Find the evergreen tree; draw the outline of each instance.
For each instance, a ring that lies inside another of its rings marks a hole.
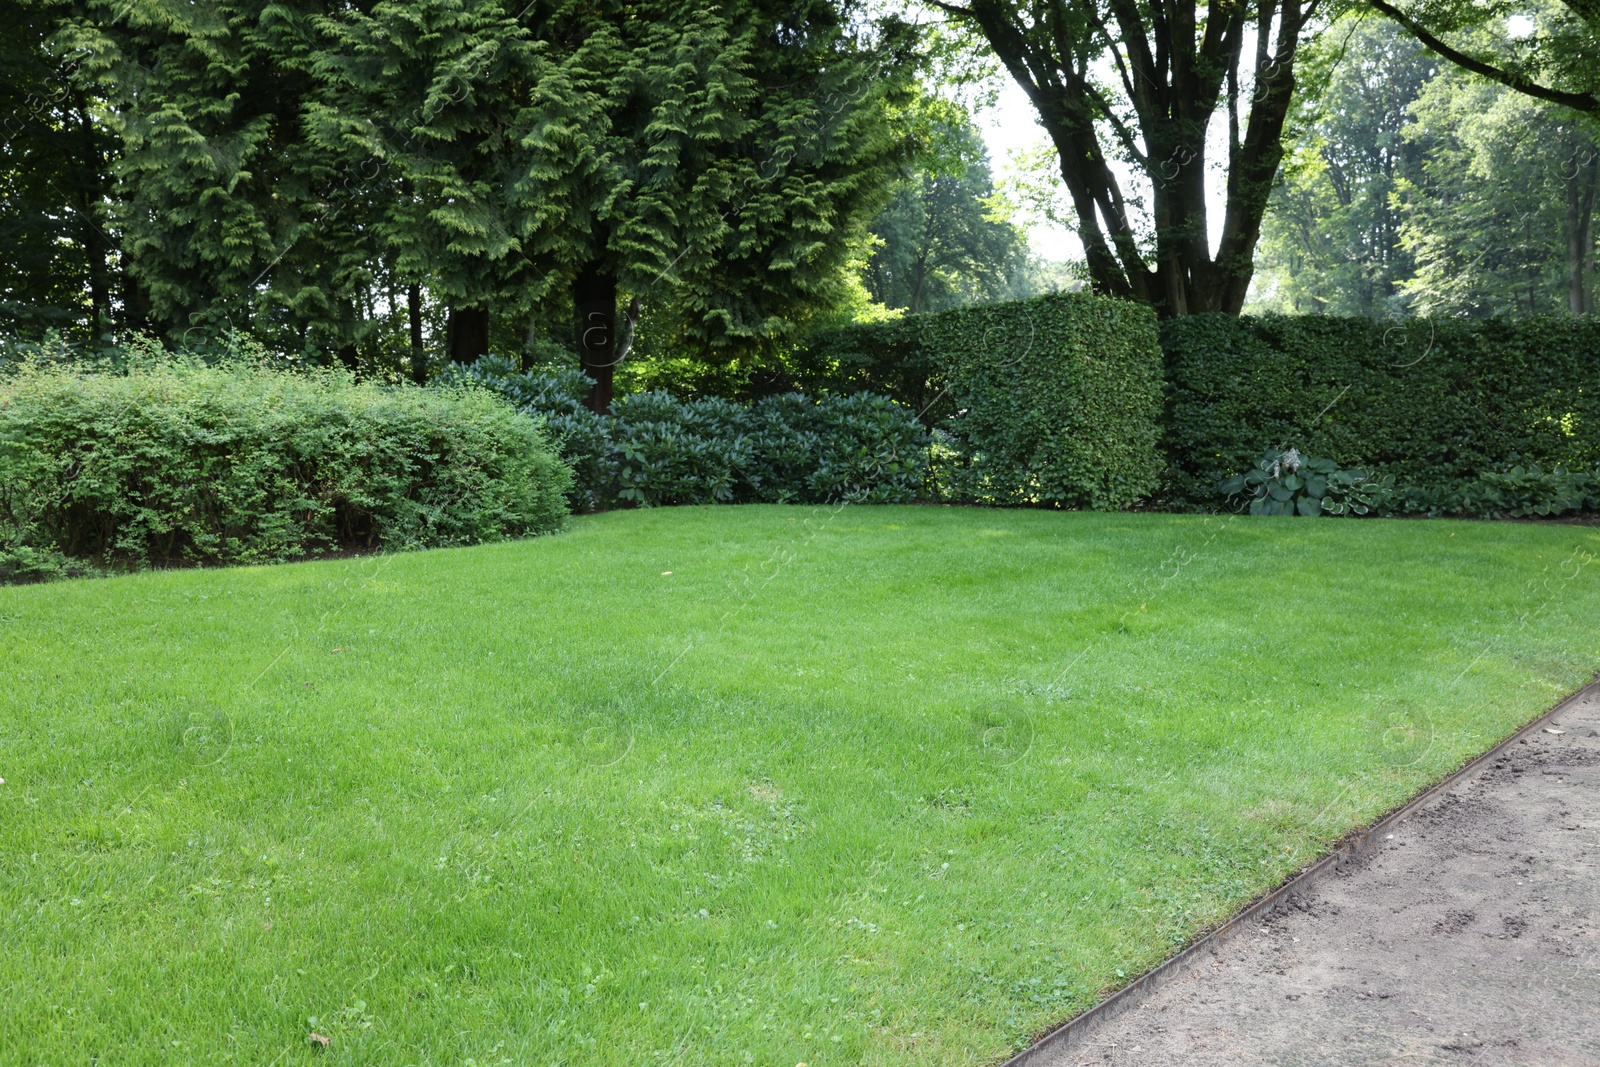
[[[370,202],[379,190],[348,184],[348,161],[331,157],[306,138],[300,119],[315,97],[313,19],[329,6],[313,0],[127,4],[96,0],[57,37],[83,54],[78,83],[92,85],[104,97],[103,122],[118,146],[112,214],[129,272],[138,281],[151,323],[175,340],[224,328],[249,329],[276,347],[350,351],[361,338],[369,305],[374,245],[365,220],[382,206]]]
[[[381,346],[403,351],[420,374],[422,323],[442,307],[452,356],[470,360],[511,324],[548,319],[551,306],[572,305],[584,368],[599,382],[591,403],[604,408],[618,351],[617,294],[632,298],[628,326],[647,302],[663,330],[681,342],[728,357],[778,343],[834,297],[907,143],[889,105],[909,82],[910,31],[893,20],[876,28],[856,10],[817,0],[726,0],[690,8],[672,2],[385,0],[365,6],[318,0],[208,0],[194,3],[91,0],[55,39],[88,55],[78,79],[104,97],[101,119],[117,150],[111,215],[154,322],[171,336],[228,326],[249,329],[274,347],[338,353],[350,363]]]
[[[452,305],[452,355],[473,359],[486,345],[490,309],[525,319],[540,302],[572,300],[581,367],[598,382],[589,403],[600,411],[609,405],[620,339],[647,299],[662,331],[689,347],[730,357],[780,341],[837,294],[850,250],[881,201],[903,142],[885,105],[907,82],[898,59],[912,44],[904,28],[890,23],[881,42],[867,42],[833,4],[741,0],[686,10],[681,4],[536,2],[515,13],[488,1],[468,10],[434,1],[379,4],[339,20],[336,42],[319,67],[331,88],[316,117],[316,139],[333,151],[359,144],[403,177],[416,195],[402,200],[384,230],[403,270],[425,267]],[[619,294],[634,297],[631,313],[619,330]]]
[[[109,329],[118,310],[114,230],[105,212],[112,147],[95,120],[96,100],[72,80],[81,58],[52,39],[68,7],[60,2],[19,0],[10,5],[0,46],[0,116],[0,249],[0,325],[33,338],[50,328],[74,330],[86,341]]]

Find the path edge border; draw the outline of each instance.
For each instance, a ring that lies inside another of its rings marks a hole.
[[[1382,834],[1428,803],[1475,774],[1509,748],[1585,697],[1600,694],[1599,676],[1514,731],[1497,744],[1364,827],[1353,830],[1338,840],[1329,852],[1245,906],[1225,922],[1196,938],[1175,954],[1087,1010],[1059,1025],[1002,1063],[999,1067],[1041,1067],[1046,1059],[1081,1046],[1091,1029],[1136,1007],[1158,989],[1187,972],[1201,955],[1280,903],[1305,890],[1340,867],[1369,853]]]

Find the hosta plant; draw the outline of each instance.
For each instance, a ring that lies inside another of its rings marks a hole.
[[[1365,515],[1377,508],[1392,487],[1390,479],[1373,477],[1365,468],[1342,469],[1331,459],[1303,455],[1295,448],[1285,450],[1267,449],[1249,471],[1223,480],[1218,489],[1230,499],[1248,497],[1250,515]]]

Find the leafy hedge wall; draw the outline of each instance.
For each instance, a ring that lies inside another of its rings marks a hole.
[[[1388,510],[1473,510],[1476,488],[1520,466],[1593,470],[1600,457],[1600,320],[1413,321],[1397,324],[1350,318],[1205,315],[1167,321],[1161,327],[1168,379],[1163,445],[1170,462],[1168,491],[1174,502],[1215,506],[1219,479],[1246,470],[1267,447],[1292,447],[1392,477],[1402,493]]]
[[[1102,509],[1124,508],[1154,490],[1162,465],[1157,449],[1161,403],[1161,358],[1156,320],[1147,307],[1088,294],[1052,294],[1030,300],[978,306],[833,331],[816,339],[796,363],[799,376],[813,388],[873,387],[911,406],[944,435],[956,458],[940,475],[954,498],[996,504],[1035,504]]]
[[[358,384],[342,373],[296,373],[246,365],[216,367],[162,358],[119,371],[53,362],[25,362],[0,377],[0,578],[16,580],[82,571],[82,563],[264,562],[353,547],[399,547],[465,544],[557,530],[567,514],[564,497],[572,478],[537,423],[483,390],[429,390]]]
[[[591,382],[576,370],[544,368],[522,373],[510,359],[486,355],[469,366],[451,368],[449,381],[473,380],[495,390],[523,409],[542,417],[577,477],[571,491],[573,507],[583,510],[634,505],[737,503],[904,503],[923,495],[928,469],[931,438],[909,409],[885,397],[860,394],[812,399],[795,393],[767,397],[747,406],[716,398],[681,401],[662,391],[618,397],[608,415],[596,415],[580,403]]]

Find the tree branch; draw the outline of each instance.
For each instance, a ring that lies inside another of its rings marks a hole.
[[[1572,93],[1550,88],[1466,54],[1443,42],[1420,23],[1385,0],[1367,0],[1374,8],[1406,29],[1429,49],[1462,68],[1490,79],[1523,94],[1585,112],[1600,112],[1600,99],[1589,93]]]
[[[1079,89],[1094,102],[1132,158],[1148,173],[1151,169],[1150,159],[1137,146],[1131,130],[1116,116],[1112,109],[1111,104],[1093,84],[1084,79]]]

